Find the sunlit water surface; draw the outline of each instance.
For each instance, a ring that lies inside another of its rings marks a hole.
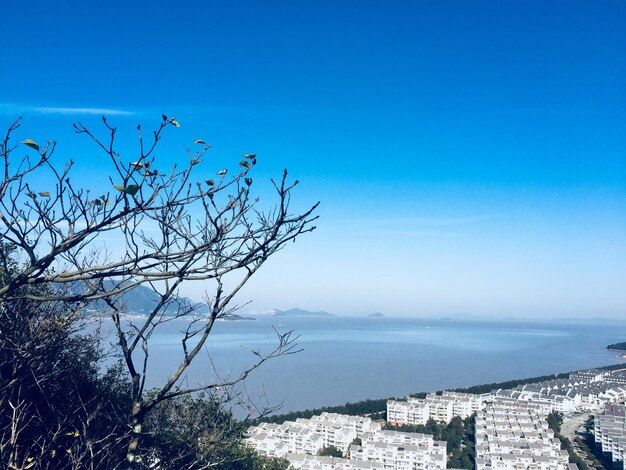
[[[337,404],[370,398],[401,397],[414,392],[439,390],[562,372],[617,363],[616,354],[605,349],[607,344],[623,341],[626,334],[626,323],[617,321],[573,322],[511,322],[337,317],[300,318],[292,317],[263,317],[253,321],[225,321],[217,323],[205,351],[187,372],[187,383],[194,384],[235,377],[257,358],[251,351],[270,352],[276,344],[275,328],[280,332],[295,331],[301,352],[269,361],[253,372],[245,382],[245,390],[252,399],[261,403],[282,404],[281,412]],[[181,320],[164,324],[150,340],[148,386],[158,385],[177,367],[182,355],[180,343],[182,330],[189,323]]]

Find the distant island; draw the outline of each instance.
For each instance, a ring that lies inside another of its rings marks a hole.
[[[224,316],[218,319],[225,321],[256,321],[256,318],[234,314],[230,314]]]
[[[373,313],[366,316],[369,318],[373,318],[375,319],[380,318],[384,318],[385,316],[385,315],[379,312],[375,312],[377,313]]]
[[[607,350],[611,350],[626,351],[626,342],[623,342],[619,343],[611,344],[607,346]]]
[[[305,317],[335,317],[336,315],[323,311],[313,311],[315,312],[305,310],[298,308],[295,308],[287,310],[275,310],[272,316],[282,316]]]

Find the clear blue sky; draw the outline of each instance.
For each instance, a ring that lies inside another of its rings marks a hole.
[[[213,144],[211,157],[219,167],[250,151],[259,154],[256,181],[266,181],[286,166],[301,182],[297,204],[321,201],[319,230],[281,253],[242,294],[242,301],[253,299],[252,309],[301,307],[350,314],[378,311],[406,315],[581,316],[625,316],[626,308],[626,2],[620,1],[334,1],[148,2],[9,2],[1,8],[0,28],[3,44],[0,66],[0,125],[4,129],[16,114],[26,117],[19,137],[60,141],[56,158],[77,160],[75,179],[92,182],[105,168],[96,150],[72,131],[71,124],[78,120],[95,125],[102,109],[122,131],[120,143],[133,152],[134,124],[156,125],[162,113],[177,117],[183,127],[170,131],[160,157],[171,164],[193,138],[203,138]]]

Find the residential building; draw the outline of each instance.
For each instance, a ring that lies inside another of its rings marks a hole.
[[[487,405],[486,409],[477,413],[475,438],[476,442],[476,470],[570,470],[578,467],[569,463],[567,451],[561,449],[561,443],[548,426],[546,415],[541,407],[521,402],[510,401],[496,402]]]
[[[446,468],[446,442],[434,440],[432,435],[416,433],[406,433],[394,431],[378,431],[364,434],[361,445],[353,445],[350,449],[350,457],[354,459],[381,462],[386,470],[437,470]]]
[[[594,422],[594,438],[597,445],[601,446],[603,452],[610,453],[615,466],[619,465],[626,470],[625,447],[626,449],[626,409],[624,405],[617,405],[611,404],[606,406],[603,414],[595,417]]]
[[[432,393],[428,394],[425,399],[421,399],[408,397],[406,401],[390,400],[387,403],[387,420],[390,424],[397,425],[424,425],[430,419],[444,423],[449,423],[453,417],[457,417],[465,418],[483,407],[483,405],[488,396],[455,392],[445,391],[441,395]]]

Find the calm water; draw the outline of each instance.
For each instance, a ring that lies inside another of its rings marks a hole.
[[[604,350],[607,344],[625,340],[626,322],[573,323],[569,322],[511,322],[352,318],[346,317],[304,318],[266,317],[253,321],[221,322],[217,325],[205,355],[189,370],[188,379],[190,384],[214,379],[217,371],[221,377],[235,376],[255,359],[252,350],[270,351],[275,343],[274,325],[281,333],[292,329],[301,336],[298,342],[303,352],[270,361],[254,372],[245,382],[248,395],[258,400],[263,394],[271,404],[283,403],[281,411],[286,411],[331,405],[371,398],[397,397],[421,391],[431,391],[555,373],[616,363],[616,353]],[[151,339],[149,384],[155,385],[163,381],[166,374],[175,368],[180,357],[180,331],[187,323],[181,321],[168,323]]]

